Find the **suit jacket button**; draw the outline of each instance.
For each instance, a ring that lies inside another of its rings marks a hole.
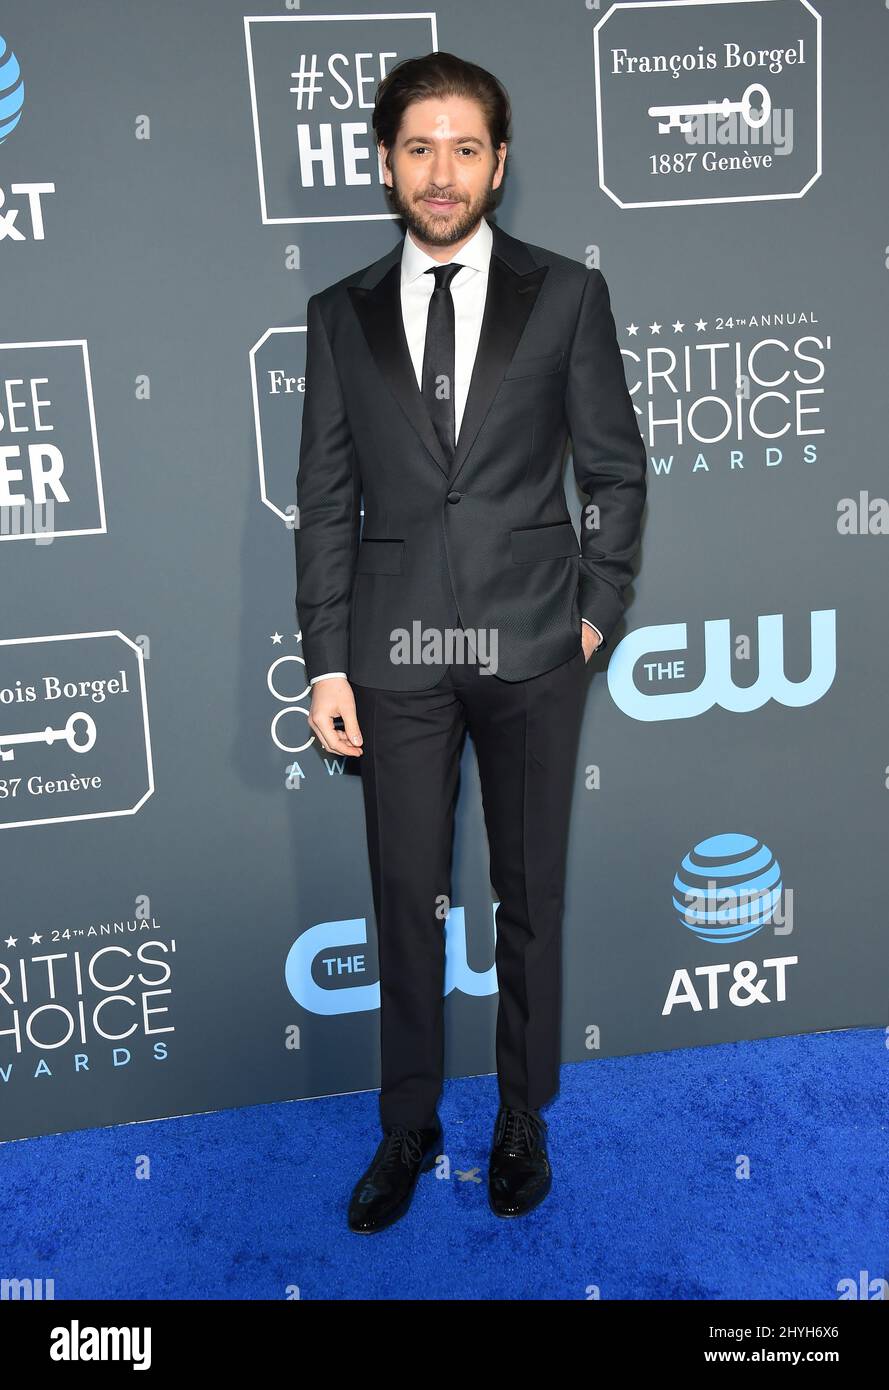
[[[462,494],[458,491],[452,491],[447,494],[447,501],[451,504],[455,504],[460,501]]]

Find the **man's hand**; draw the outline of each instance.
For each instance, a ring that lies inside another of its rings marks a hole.
[[[581,622],[581,631],[582,643],[585,656],[585,661],[588,662],[592,654],[600,644],[598,635],[588,623]]]
[[[341,677],[330,677],[317,681],[312,687],[312,700],[308,723],[325,751],[356,757],[362,754],[362,735],[357,721],[354,695],[348,680]],[[344,733],[334,727],[334,719],[341,716],[345,729]]]

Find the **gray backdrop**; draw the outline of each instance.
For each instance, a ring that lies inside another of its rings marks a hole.
[[[377,1087],[379,1081],[375,939],[359,776],[312,744],[294,607],[293,508],[308,295],[381,255],[401,233],[386,213],[369,125],[375,80],[404,56],[451,48],[497,72],[514,100],[514,138],[498,220],[513,235],[603,268],[651,465],[640,574],[608,658],[592,660],[566,885],[564,1061],[885,1022],[888,945],[879,897],[886,854],[886,485],[880,420],[885,408],[887,227],[884,6],[772,0],[687,4],[473,3],[382,19],[370,3],[322,21],[288,8],[251,23],[236,0],[112,4],[9,1],[3,9],[0,66],[0,549],[4,597],[0,668],[0,841],[4,892],[0,953],[0,1138]],[[473,749],[466,745],[448,933],[447,1061],[450,1076],[492,1072],[495,1009],[492,899]],[[576,522],[581,502],[568,466],[565,485]]]

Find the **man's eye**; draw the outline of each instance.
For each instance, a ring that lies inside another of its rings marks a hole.
[[[458,152],[474,156],[477,152],[474,147],[461,147]],[[422,146],[412,147],[410,154],[418,154],[426,152],[429,147]]]

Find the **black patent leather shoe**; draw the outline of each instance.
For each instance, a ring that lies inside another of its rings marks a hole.
[[[357,1233],[374,1233],[392,1225],[408,1211],[419,1174],[434,1167],[436,1158],[443,1148],[443,1132],[439,1123],[435,1128],[416,1129],[400,1126],[387,1128],[372,1162],[353,1190],[348,1211],[348,1228]]]
[[[549,1192],[552,1184],[552,1175],[546,1147],[546,1122],[537,1111],[517,1109],[501,1106],[498,1112],[490,1158],[488,1186],[489,1204],[496,1215],[505,1218],[519,1216],[539,1205]]]

